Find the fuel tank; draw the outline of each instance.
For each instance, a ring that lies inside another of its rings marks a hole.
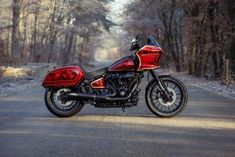
[[[84,73],[81,68],[80,68],[77,66],[67,66],[65,67],[59,68],[52,71],[48,72],[43,81],[42,86],[46,88],[51,88],[68,87],[73,87],[77,85],[81,82],[84,77]]]
[[[123,58],[113,64],[109,67],[108,71],[134,71],[136,70],[138,66],[135,64],[134,59],[132,56],[128,56],[128,57]]]

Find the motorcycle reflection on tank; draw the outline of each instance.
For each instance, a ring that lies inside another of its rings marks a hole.
[[[68,66],[56,69],[47,73],[43,81],[42,86],[46,88],[45,97],[45,103],[49,111],[53,114],[59,117],[69,117],[74,115],[80,111],[83,108],[84,104],[90,104],[100,108],[107,108],[118,107],[123,108],[136,106],[138,102],[138,95],[140,91],[139,86],[145,72],[149,72],[153,78],[146,87],[145,94],[146,105],[150,110],[151,112],[160,117],[173,117],[183,110],[187,103],[188,96],[187,91],[183,83],[174,77],[167,75],[158,75],[154,70],[160,67],[160,60],[163,52],[160,46],[157,42],[154,37],[150,36],[146,45],[140,48],[137,40],[132,40],[131,50],[135,50],[135,54],[121,59],[110,66],[93,72],[86,72],[81,65],[79,66]]]

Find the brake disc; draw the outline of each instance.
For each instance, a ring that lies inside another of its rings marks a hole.
[[[161,98],[161,96],[158,97],[158,100],[161,105],[167,106],[171,106],[173,103],[174,105],[174,103],[176,100],[176,92],[174,91],[175,90],[169,87],[167,88],[169,92],[169,94],[170,92],[172,96],[172,100],[170,101],[166,101]]]
[[[65,92],[69,92],[72,90],[65,88],[63,88],[58,90],[53,94],[53,98],[54,102],[58,105],[56,106],[66,107],[72,104],[74,102],[72,101],[62,101],[61,98],[61,94]]]

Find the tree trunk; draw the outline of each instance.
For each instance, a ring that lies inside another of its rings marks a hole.
[[[67,64],[69,61],[71,57],[71,53],[73,42],[74,36],[74,32],[72,29],[69,33],[68,31],[66,38],[65,36],[65,48],[63,54],[63,64]]]
[[[54,0],[53,5],[51,9],[51,11],[50,20],[48,21],[49,31],[50,32],[49,37],[49,49],[48,58],[47,62],[50,63],[52,59],[52,54],[54,51],[55,44],[56,42],[56,38],[58,30],[55,27],[55,23],[54,23],[56,11],[57,4],[57,0]],[[45,33],[46,35],[46,32]]]
[[[28,17],[25,12],[25,11],[24,9],[23,16],[25,16],[25,18],[23,22],[23,30],[22,45],[21,58],[23,58],[24,60],[28,57],[26,55],[26,51],[27,37],[27,18],[28,20],[27,16]]]
[[[11,53],[14,58],[19,59],[20,55],[19,50],[19,42],[18,38],[19,30],[19,23],[20,7],[20,0],[13,0],[12,7],[12,16],[13,14],[12,23],[12,50],[11,48],[12,52],[13,53]]]

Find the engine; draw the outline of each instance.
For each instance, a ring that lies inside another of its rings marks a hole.
[[[140,74],[136,73],[111,73],[106,76],[106,79],[109,85],[114,89],[115,89],[116,95],[116,96],[123,97],[128,95],[135,86],[136,84],[140,84],[139,83]]]
[[[126,101],[120,101],[112,102],[112,104],[109,103],[111,102],[102,102],[104,101],[98,102],[94,102],[94,105],[97,107],[105,107],[109,106],[110,108],[110,105],[114,107],[129,107],[137,105],[138,99],[137,97],[140,90],[139,88],[138,90],[138,86],[140,82],[142,75],[137,73],[131,72],[127,72],[119,73],[111,72],[113,73],[108,73],[105,77],[106,82],[107,84],[105,89],[93,89],[94,94],[103,96],[110,95],[113,97],[121,98],[122,97],[127,97],[130,95],[131,95],[129,99]]]

